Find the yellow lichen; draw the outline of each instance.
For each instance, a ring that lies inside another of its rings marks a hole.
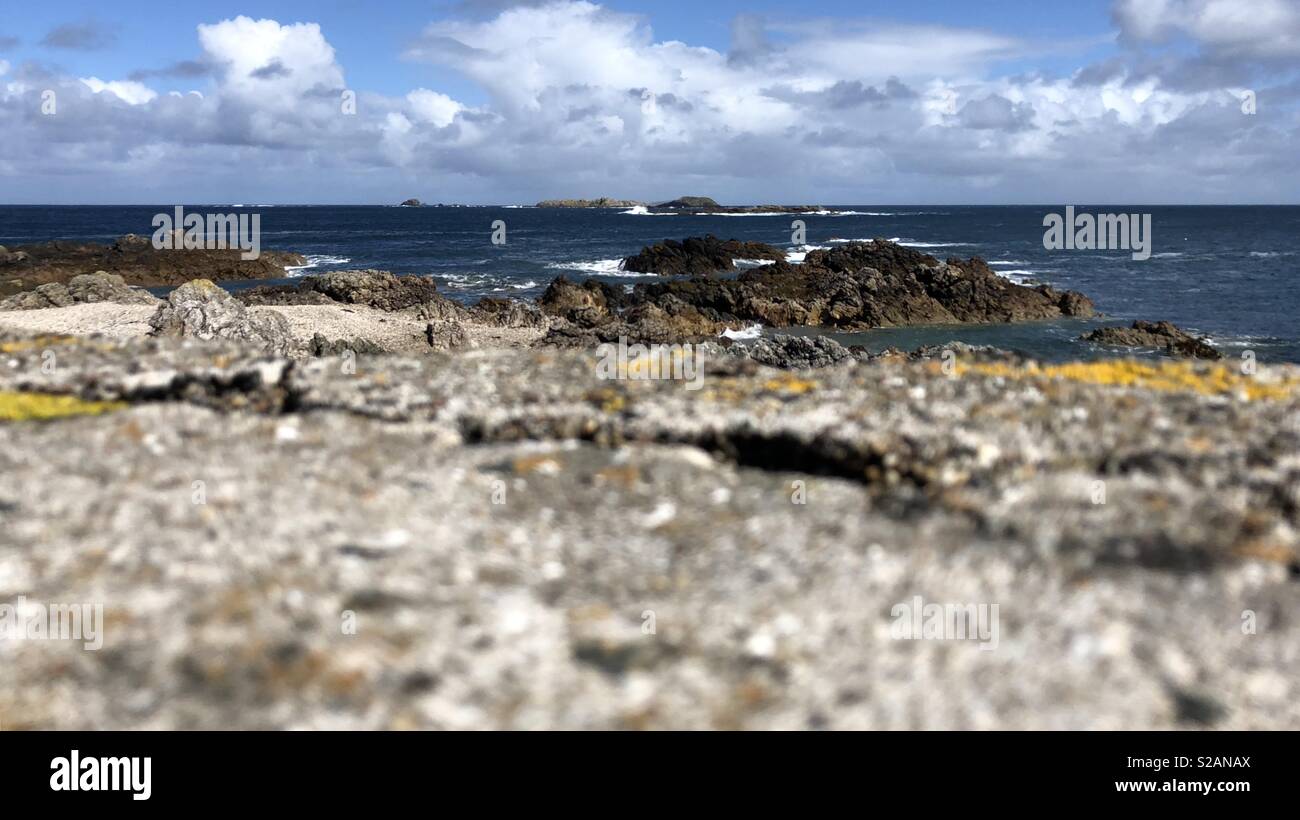
[[[54,346],[63,346],[75,344],[79,341],[77,337],[61,335],[44,335],[28,339],[24,339],[0,343],[0,353],[16,353],[34,350],[40,350]]]
[[[802,395],[813,391],[818,387],[817,383],[790,375],[783,375],[769,380],[764,383],[764,388],[769,391],[784,393],[790,395]]]
[[[956,363],[956,375],[975,374],[1016,380],[1033,379],[1057,379],[1097,385],[1131,387],[1171,392],[1187,392],[1205,395],[1232,395],[1252,400],[1289,398],[1300,391],[1300,378],[1290,376],[1275,380],[1265,380],[1257,376],[1242,374],[1227,366],[1175,361],[1144,362],[1123,359],[1048,365],[1033,364],[1022,366],[1003,363]]]
[[[126,403],[85,401],[72,396],[19,392],[0,392],[0,421],[39,421],[90,415],[97,415],[125,408]]]

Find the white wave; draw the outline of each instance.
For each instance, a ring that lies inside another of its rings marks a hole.
[[[656,278],[657,274],[649,273],[631,272],[623,270],[623,259],[617,258],[582,262],[563,262],[547,263],[546,268],[555,270],[574,271],[590,274],[613,277],[643,278],[641,277]]]
[[[1183,256],[1184,254],[1180,252],[1164,252],[1160,253],[1152,254],[1152,258],[1174,258]]]
[[[909,239],[903,239],[898,237],[894,237],[887,240],[891,242],[908,247],[924,248],[941,247],[962,247],[971,246],[975,243],[957,242],[921,242]]]
[[[738,258],[733,260],[736,266],[744,268],[753,268],[766,266],[775,264],[775,260],[763,259],[740,259]]]
[[[719,338],[726,338],[734,340],[745,340],[761,338],[763,325],[759,324],[755,324],[740,330],[726,329],[719,334]]]
[[[299,266],[286,266],[285,269],[288,276],[293,277],[302,276],[304,271],[314,269],[323,265],[342,265],[350,263],[350,258],[324,255],[306,255],[306,264]]]
[[[509,283],[503,287],[495,287],[491,290],[498,292],[509,290],[524,290],[539,287],[539,284],[534,280],[529,280],[522,283]]]
[[[1258,258],[1271,258],[1283,255],[1281,252],[1269,251],[1265,252],[1255,251],[1251,251],[1250,256]]]
[[[991,266],[1000,265],[1019,265],[1028,264],[1028,262],[1024,260],[991,260],[986,263]]]
[[[619,212],[623,215],[667,216],[673,216],[678,215],[674,212],[653,212],[649,211],[648,207],[643,205],[638,205],[626,210]]]
[[[1029,280],[1033,280],[1037,281],[1039,276],[1041,276],[1041,272],[1025,269],[1018,269],[1014,270],[998,270],[994,271],[998,276],[1006,279],[1016,284],[1023,284]]]
[[[787,252],[786,257],[786,261],[792,264],[799,264],[804,262],[808,252],[815,250],[829,250],[828,246],[822,245],[802,245]]]

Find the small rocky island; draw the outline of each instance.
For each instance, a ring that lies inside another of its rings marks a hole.
[[[592,208],[626,208],[644,206],[645,203],[633,200],[603,197],[595,199],[550,199],[539,202],[536,207],[541,208],[569,208],[573,209]]]
[[[676,199],[652,206],[656,209],[664,211],[688,211],[725,214],[800,213],[816,213],[828,210],[822,205],[781,205],[765,204],[749,206],[722,206],[712,198],[703,196],[684,196]]]

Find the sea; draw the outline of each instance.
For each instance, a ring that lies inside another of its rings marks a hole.
[[[303,206],[239,204],[184,204],[186,212],[259,214],[262,248],[300,252],[308,261],[284,280],[331,270],[369,268],[432,277],[447,296],[470,303],[484,296],[535,299],[555,277],[591,278],[626,287],[660,278],[622,271],[619,260],[654,242],[707,234],[779,245],[796,261],[808,251],[846,241],[886,238],[944,259],[979,256],[1008,280],[1082,291],[1094,300],[1102,318],[983,326],[927,326],[830,335],[843,342],[876,350],[958,342],[1012,349],[1049,361],[1107,356],[1117,352],[1079,341],[1080,334],[1103,324],[1129,324],[1133,319],[1166,320],[1205,336],[1228,357],[1254,356],[1258,362],[1300,362],[1300,206],[1073,206],[1079,214],[1151,214],[1151,258],[1136,261],[1129,250],[1051,250],[1044,248],[1044,216],[1065,213],[1065,206],[833,206],[814,214],[654,213],[653,208],[543,209],[528,206],[470,207]],[[174,212],[175,203],[151,206],[0,206],[0,246],[63,239],[106,243],[126,233],[152,235],[154,215]],[[803,221],[806,235],[796,244],[792,222]],[[225,284],[231,290],[262,282]]]

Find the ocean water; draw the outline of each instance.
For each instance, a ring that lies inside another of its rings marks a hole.
[[[1140,319],[1167,320],[1207,336],[1230,357],[1252,350],[1259,361],[1300,362],[1300,206],[1232,207],[1075,206],[1078,213],[1151,213],[1152,257],[1136,262],[1128,251],[1044,250],[1042,217],[1049,212],[1063,213],[1065,206],[839,206],[815,215],[651,215],[640,209],[553,210],[524,207],[418,208],[343,206],[243,206],[186,204],[187,212],[260,214],[263,249],[293,250],[307,255],[310,264],[295,276],[333,269],[375,268],[433,277],[448,296],[470,302],[482,296],[533,298],[556,276],[590,277],[625,286],[658,278],[622,272],[618,260],[655,241],[712,233],[722,238],[761,241],[787,248],[795,259],[812,247],[830,247],[837,241],[882,237],[902,242],[942,258],[980,256],[1007,278],[1082,291],[1093,299],[1106,318],[995,326],[951,326],[879,330],[858,334],[836,334],[836,339],[877,349],[959,341],[1012,348],[1052,361],[1114,354],[1076,340],[1094,326]],[[0,206],[0,245],[61,239],[106,242],[126,233],[151,234],[153,215],[173,210],[167,206]],[[791,221],[806,222],[807,246],[792,246]],[[505,222],[505,245],[493,245],[493,224]]]

